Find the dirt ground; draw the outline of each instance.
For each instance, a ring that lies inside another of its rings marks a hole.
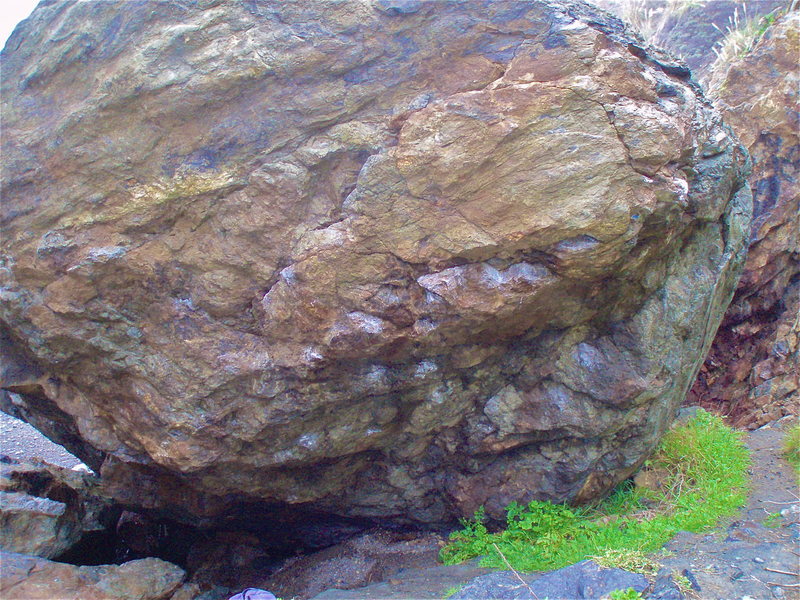
[[[791,467],[780,455],[785,428],[778,425],[764,427],[748,434],[746,440],[753,453],[753,464],[751,469],[752,489],[748,503],[738,519],[718,527],[704,535],[686,533],[678,534],[665,548],[675,554],[662,562],[679,573],[688,568],[700,588],[693,593],[697,599],[771,599],[800,600],[800,520],[800,491],[797,479]]]

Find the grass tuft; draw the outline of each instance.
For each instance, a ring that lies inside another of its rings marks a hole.
[[[718,63],[729,64],[733,61],[748,54],[755,46],[765,32],[783,12],[780,8],[766,15],[751,17],[747,14],[747,4],[743,2],[741,14],[737,6],[729,20],[729,23],[724,31],[714,24],[711,25],[723,34],[723,38],[712,49],[716,56]]]
[[[491,533],[486,526],[483,509],[477,510],[474,519],[462,521],[463,528],[450,536],[450,543],[442,549],[440,557],[448,565],[483,555],[482,566],[501,569],[510,567],[522,571],[543,571],[557,569],[587,558],[600,557],[609,566],[622,566],[658,549],[680,530],[697,532],[712,526],[721,518],[732,515],[745,503],[748,484],[746,473],[750,462],[749,451],[741,440],[741,434],[725,426],[720,418],[700,410],[690,421],[666,434],[659,449],[648,462],[651,468],[665,474],[664,482],[658,491],[635,488],[628,482],[623,483],[606,499],[592,506],[578,507],[534,501],[525,506],[513,503],[508,507],[506,529]]]
[[[600,555],[588,557],[601,566],[608,568],[620,568],[628,571],[642,574],[648,577],[655,577],[660,567],[659,563],[648,556],[648,554],[639,550],[619,549],[608,549]]]
[[[800,479],[800,423],[788,429],[783,441],[783,454],[787,461],[791,464],[795,471],[796,476]]]

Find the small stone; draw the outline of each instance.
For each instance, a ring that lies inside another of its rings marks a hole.
[[[752,561],[759,564],[763,564],[765,562],[764,559],[763,559],[759,557],[754,557]]]

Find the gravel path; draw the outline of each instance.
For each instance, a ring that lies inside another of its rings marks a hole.
[[[71,454],[61,446],[54,443],[44,436],[37,430],[28,424],[0,411],[0,453],[18,459],[40,458],[50,463],[69,468],[73,468],[82,464],[80,460]]]
[[[800,520],[800,492],[792,468],[780,455],[785,432],[783,427],[766,426],[747,435],[746,440],[753,453],[752,489],[749,501],[739,518],[704,534],[681,533],[665,546],[674,555],[663,561],[664,565],[672,568],[678,572],[687,569],[693,574],[700,588],[695,597],[703,600],[718,599],[763,599],[800,600]]]

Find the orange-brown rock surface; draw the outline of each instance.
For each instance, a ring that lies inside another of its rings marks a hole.
[[[800,405],[800,364],[798,360],[800,337],[800,119],[797,112],[800,107],[798,61],[800,54],[800,12],[794,11],[783,17],[768,29],[753,51],[732,64],[716,64],[711,84],[719,108],[751,153],[754,165],[751,181],[754,203],[754,217],[751,229],[749,254],[738,289],[690,396],[691,401],[701,403],[729,414],[736,426],[753,428],[790,414],[796,414]]]
[[[177,566],[155,558],[150,558],[132,561],[119,565],[77,566],[11,552],[0,551],[0,595],[7,600],[167,600],[183,581],[186,573]]]
[[[2,341],[2,385],[23,415],[101,472],[106,487],[120,502],[201,517],[219,516],[238,502],[266,502],[254,518],[269,519],[271,507],[292,505],[349,516],[440,522],[484,506],[496,517],[511,500],[585,500],[603,492],[633,471],[655,446],[696,375],[739,276],[751,214],[746,153],[679,64],[645,44],[612,18],[581,3],[381,0],[352,0],[336,3],[282,2],[132,3],[120,12],[107,2],[42,4],[10,39],[3,57]]]

